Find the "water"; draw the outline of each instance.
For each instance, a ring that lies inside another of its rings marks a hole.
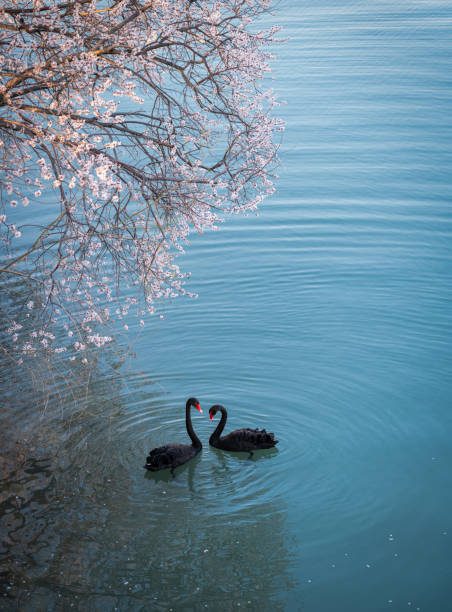
[[[368,612],[387,610],[447,611],[451,606],[452,493],[450,488],[452,271],[451,159],[451,101],[452,9],[449,2],[299,2],[283,0],[270,21],[283,24],[290,41],[275,49],[274,87],[288,103],[280,109],[288,125],[281,150],[282,167],[275,197],[266,203],[258,217],[234,218],[218,232],[195,238],[181,264],[194,273],[189,287],[200,294],[198,301],[177,300],[167,305],[164,321],[157,320],[130,345],[136,357],[127,368],[113,351],[87,381],[83,372],[67,373],[56,374],[43,418],[35,417],[35,405],[44,405],[47,394],[37,396],[31,380],[20,378],[6,398],[1,425],[12,443],[3,454],[1,569],[1,608],[7,610],[290,610]],[[281,440],[276,450],[258,453],[253,460],[208,448],[212,427],[206,414],[212,403],[223,403],[229,410],[228,428],[264,426]],[[205,445],[201,456],[171,476],[145,473],[141,466],[149,448],[170,441],[185,441],[184,402],[192,394],[200,399],[205,415],[193,415],[194,426]],[[4,366],[3,388],[12,374]],[[15,410],[23,417],[11,424]],[[56,402],[59,391],[67,400]]]

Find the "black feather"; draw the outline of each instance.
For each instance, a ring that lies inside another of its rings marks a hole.
[[[151,471],[157,471],[170,468],[172,472],[177,467],[185,463],[197,455],[202,450],[202,445],[199,439],[194,432],[191,421],[190,408],[193,405],[200,410],[199,401],[195,398],[190,398],[186,404],[186,426],[187,432],[192,441],[191,445],[187,444],[171,443],[151,450],[143,467]]]
[[[274,433],[269,433],[264,429],[261,430],[257,429],[244,428],[232,431],[224,437],[219,437],[225,426],[227,418],[227,411],[223,406],[215,405],[208,410],[211,418],[215,415],[217,411],[221,411],[222,415],[221,420],[214,432],[209,439],[209,443],[213,446],[220,449],[230,451],[242,451],[251,453],[255,450],[273,448],[278,442],[274,437]]]

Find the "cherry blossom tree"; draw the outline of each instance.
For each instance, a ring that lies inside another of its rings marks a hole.
[[[75,0],[58,3],[47,0],[0,0],[0,235],[3,253],[0,265],[3,317],[8,319],[8,352],[31,355],[80,351],[109,342],[117,318],[125,329],[132,316],[143,325],[147,315],[153,314],[160,299],[185,294],[185,278],[173,259],[185,246],[189,232],[216,228],[227,213],[252,212],[273,189],[271,178],[276,160],[274,133],[283,127],[271,114],[276,101],[272,91],[263,91],[259,84],[271,58],[268,47],[278,28],[259,32],[254,20],[269,8],[270,0]],[[6,307],[14,294],[20,305],[13,317]]]

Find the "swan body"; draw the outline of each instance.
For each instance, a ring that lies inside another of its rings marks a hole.
[[[274,447],[278,442],[274,437],[274,433],[267,433],[265,429],[261,430],[257,429],[244,428],[235,430],[220,438],[220,436],[225,426],[227,418],[227,411],[222,405],[214,405],[209,410],[210,421],[219,410],[222,414],[220,422],[211,436],[208,443],[216,448],[228,451],[241,451],[248,452],[251,458],[254,450],[266,449]]]
[[[186,427],[188,435],[192,441],[191,445],[187,444],[171,443],[152,449],[149,453],[144,466],[147,470],[153,471],[157,471],[169,468],[174,476],[174,469],[195,457],[202,450],[202,443],[194,432],[192,425],[190,410],[192,405],[200,412],[202,412],[199,402],[196,398],[189,398],[186,403]]]

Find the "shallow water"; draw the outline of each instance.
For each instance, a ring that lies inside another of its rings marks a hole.
[[[272,22],[281,23],[291,40],[275,49],[273,86],[288,103],[279,110],[288,124],[281,149],[282,166],[276,194],[256,217],[233,218],[220,231],[195,238],[180,264],[193,273],[190,289],[199,293],[199,300],[176,300],[132,345],[137,357],[128,368],[107,353],[108,366],[75,384],[64,406],[56,410],[61,379],[56,377],[45,417],[36,419],[32,382],[21,379],[7,396],[1,424],[18,443],[2,457],[5,469],[0,491],[2,524],[0,608],[27,610],[178,610],[231,609],[371,612],[385,610],[449,611],[452,592],[451,390],[452,263],[451,166],[451,101],[452,9],[449,2],[299,2],[285,0],[277,5]],[[207,441],[212,429],[206,413],[212,403],[223,403],[229,410],[228,428],[263,426],[281,440],[276,450],[257,453],[253,459],[208,448]],[[170,441],[185,441],[184,402],[190,394],[199,397],[205,414],[193,414],[194,427],[205,445],[201,456],[171,475],[145,473],[142,467],[148,448]],[[21,420],[11,425],[13,411],[20,411]],[[5,364],[2,388],[10,376]]]

